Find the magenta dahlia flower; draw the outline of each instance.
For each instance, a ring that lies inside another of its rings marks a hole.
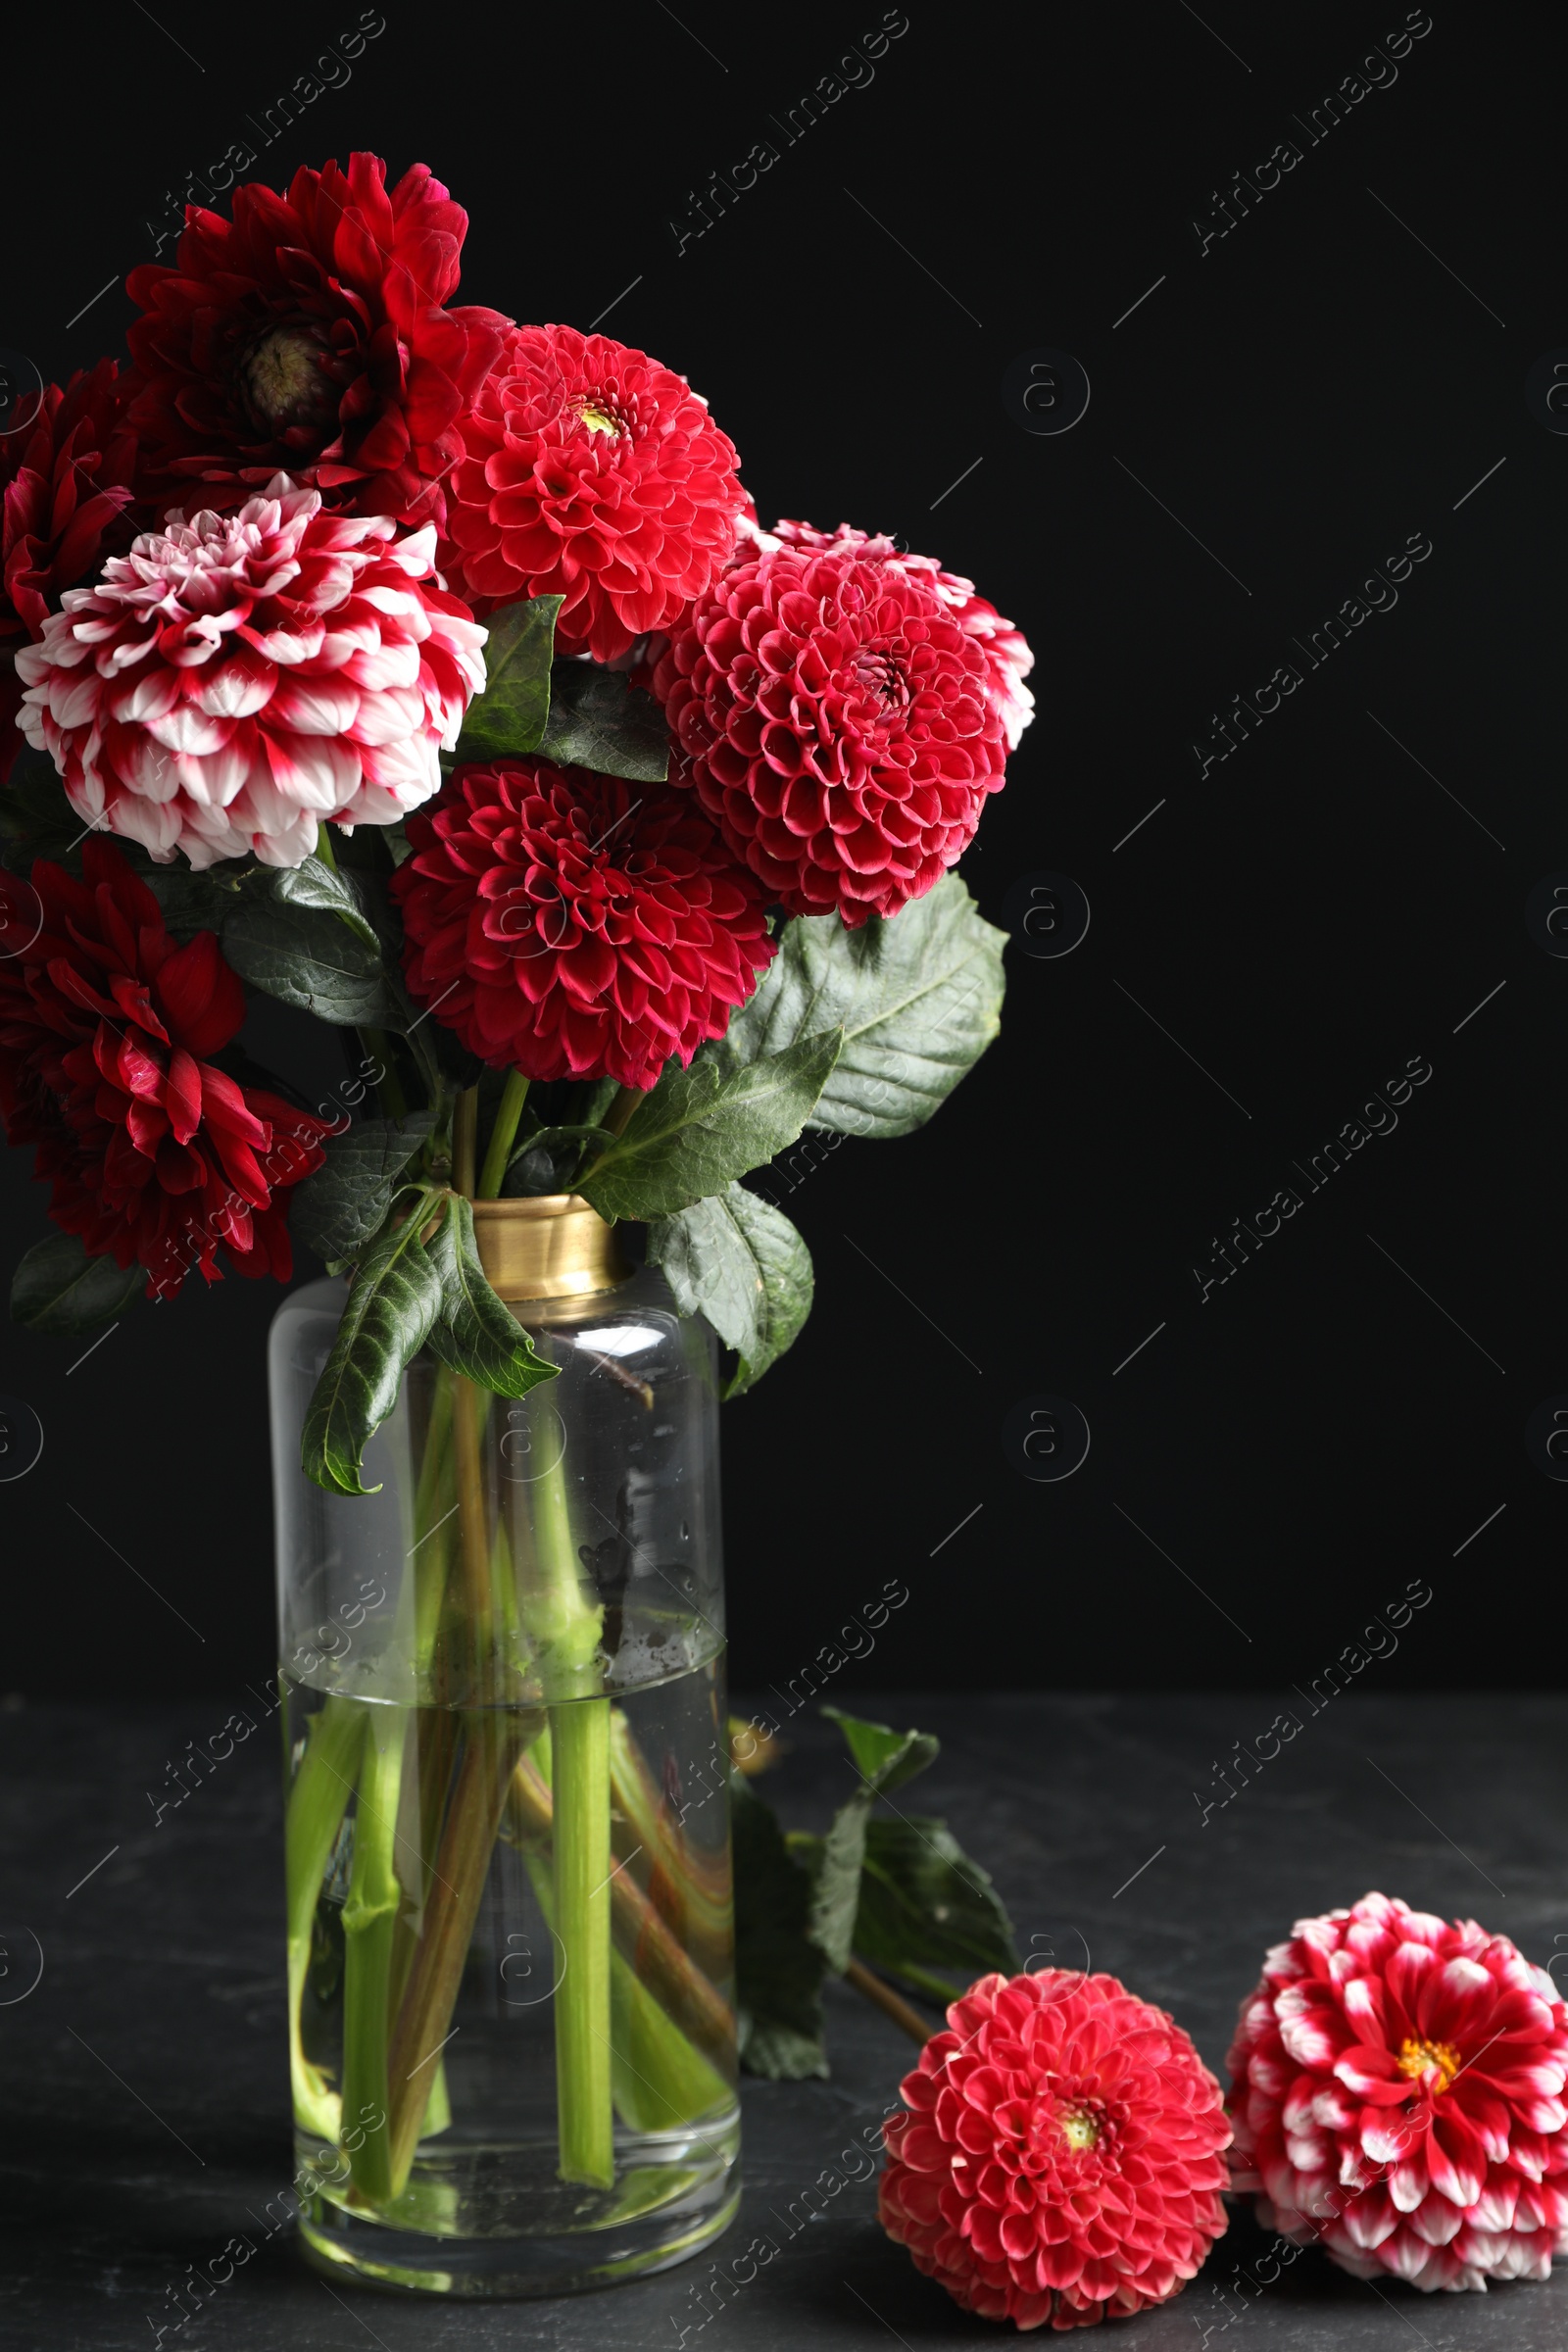
[[[460,427],[466,452],[451,477],[441,559],[444,571],[481,613],[521,597],[561,594],[558,639],[564,651],[587,651],[603,662],[623,657],[642,633],[668,627],[685,606],[707,589],[732,552],[742,502],[735,449],[684,379],[637,350],[561,325],[516,328]]]
[[[1005,742],[987,657],[931,581],[867,547],[839,542],[816,552],[779,546],[733,564],[676,626],[653,675],[678,747],[671,779],[689,785],[773,899],[797,915],[838,911],[851,928],[924,895],[957,858],[975,832],[986,797],[1003,786]]]
[[[127,549],[136,529],[131,514],[137,447],[124,416],[124,380],[107,359],[90,371],[76,371],[64,388],[49,384],[30,422],[0,440],[0,782],[6,778],[22,739],[16,727],[23,687],[10,658],[23,643],[38,639],[51,612],[59,611],[62,595],[97,570],[105,557]]]
[[[176,947],[153,895],[113,843],[90,838],[83,847],[84,881],[44,860],[33,864],[31,885],[0,872],[0,934],[31,943],[0,961],[0,1109],[11,1145],[35,1145],[35,1173],[52,1184],[51,1217],[94,1254],[147,1270],[149,1296],[172,1295],[194,1264],[213,1282],[220,1245],[240,1275],[289,1277],[292,1257],[285,1220],[288,1191],[322,1162],[328,1124],[270,1093],[240,1084],[212,1063],[244,1020],[244,992],[210,932]]]
[[[434,526],[400,536],[390,517],[328,514],[318,493],[281,477],[233,516],[171,514],[167,531],[142,535],[93,587],[69,592],[36,644],[16,657],[26,687],[21,717],[30,742],[52,753],[74,806],[84,820],[142,843],[161,863],[182,849],[194,867],[244,854],[280,866],[297,865],[315,847],[319,822],[392,824],[440,788],[439,751],[455,744],[468,699],[483,688],[482,628],[431,577]]]
[[[1269,1950],[1259,1985],[1243,2005],[1230,2057],[1236,2135],[1234,2185],[1260,2192],[1259,2212],[1293,2241],[1322,2242],[1337,2265],[1362,2278],[1398,2277],[1423,2289],[1484,2289],[1489,2278],[1546,2278],[1554,2252],[1568,2252],[1568,2113],[1561,2096],[1568,2072],[1568,2013],[1547,1973],[1526,1961],[1511,1941],[1468,1922],[1448,1923],[1373,1892],[1348,1909],[1298,1921],[1290,1938]]]
[[[1034,715],[1034,697],[1024,681],[1034,667],[1034,655],[1022,633],[975,591],[974,582],[942,569],[934,558],[899,551],[891,537],[865,533],[844,522],[831,534],[800,520],[779,520],[771,534],[754,533],[757,551],[773,542],[812,551],[833,546],[854,546],[915,577],[929,581],[968,636],[980,646],[987,658],[990,697],[1002,719],[1007,751],[1013,751]]]
[[[436,808],[410,820],[411,855],[392,877],[406,931],[405,965],[411,992],[485,1060],[539,1081],[608,1074],[623,1085],[646,1090],[672,1055],[687,1064],[700,1043],[719,1036],[772,956],[760,890],[686,795],[665,785],[636,785],[532,757],[457,770]]]
[[[1219,2085],[1169,2015],[1130,1994],[1113,1977],[1048,1970],[1011,1979],[986,1976],[947,2011],[951,2030],[934,2035],[900,2087],[906,2109],[883,2128],[890,2158],[878,2189],[883,2228],[966,2310],[1027,2329],[1047,2325],[1060,2330],[1138,2311],[1169,2298],[1194,2277],[1225,2226],[1223,2151],[1230,2137]]]
[[[235,189],[231,220],[191,206],[173,267],[147,263],[131,271],[126,288],[144,314],[127,330],[137,384],[131,414],[151,482],[200,481],[213,507],[232,506],[282,470],[324,491],[330,504],[420,522],[442,518],[444,479],[460,450],[456,423],[495,361],[509,320],[488,308],[451,307],[468,217],[423,165],[413,166],[389,192],[381,159],[357,152],[345,174],[336,164],[297,171],[285,197],[256,182]]]

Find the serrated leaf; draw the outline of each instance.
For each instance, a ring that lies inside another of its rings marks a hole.
[[[747,1391],[794,1342],[811,1309],[814,1276],[807,1245],[788,1218],[766,1201],[733,1182],[721,1193],[650,1226],[647,1257],[661,1266],[683,1314],[704,1316],[740,1360],[723,1393],[726,1398]]]
[[[704,1052],[723,1068],[743,1065],[828,1026],[843,1025],[844,1049],[808,1123],[812,1127],[858,1136],[888,1138],[908,1134],[930,1117],[998,1033],[1004,982],[1001,957],[1006,935],[983,920],[959,876],[950,872],[925,896],[887,919],[872,917],[859,930],[847,930],[837,916],[795,917],[785,927],[776,956],[748,1004],[736,1010],[724,1039]]]
[[[379,954],[382,942],[363,906],[357,887],[358,876],[336,870],[313,854],[295,867],[278,870],[271,882],[270,895],[276,904],[317,909],[334,915],[368,949]]]
[[[852,1957],[867,1828],[875,1801],[930,1766],[941,1746],[935,1736],[912,1732],[902,1733],[849,1715],[838,1708],[822,1707],[821,1713],[841,1723],[861,1784],[839,1809],[816,1854],[810,1915],[810,1935],[835,1972],[842,1973]]]
[[[552,675],[549,719],[537,748],[560,765],[576,764],[606,774],[643,782],[663,782],[668,774],[669,734],[662,710],[650,693],[630,687],[623,673],[608,670],[586,661],[557,662]]]
[[[292,1194],[291,1228],[294,1236],[329,1263],[356,1257],[380,1229],[390,1209],[396,1187],[409,1163],[434,1130],[436,1112],[420,1108],[399,1121],[364,1118],[325,1142],[323,1165],[299,1185]]]
[[[989,1875],[959,1847],[944,1821],[927,1817],[877,1818],[868,1823],[853,1943],[856,1954],[915,1990],[944,2004],[960,1997],[978,1976],[995,1970],[1010,1977],[1024,1966],[1013,1941],[1010,1922]]]
[[[563,597],[552,595],[518,601],[490,615],[485,653],[486,687],[468,706],[453,762],[482,761],[529,753],[538,748],[551,711],[554,631]]]
[[[576,1186],[607,1220],[667,1216],[724,1189],[730,1181],[764,1163],[798,1137],[837,1058],[842,1033],[834,1030],[800,1041],[778,1054],[725,1071],[715,1063],[697,1060],[686,1071],[670,1067],[637,1106],[620,1137],[608,1147]]]
[[[537,1355],[528,1337],[488,1283],[477,1250],[471,1206],[466,1199],[453,1194],[441,1224],[425,1249],[441,1282],[442,1309],[428,1336],[428,1346],[447,1367],[506,1398],[521,1398],[542,1380],[555,1376],[560,1368]]]
[[[407,1030],[413,1017],[397,975],[389,966],[373,929],[362,914],[352,925],[339,909],[275,895],[274,891],[244,895],[223,924],[222,943],[225,959],[247,984],[333,1024]]]
[[[78,1235],[56,1232],[26,1250],[14,1274],[10,1299],[12,1319],[36,1332],[80,1334],[121,1315],[146,1288],[147,1275],[138,1264],[122,1271],[111,1256],[89,1256]]]
[[[426,1341],[443,1301],[441,1279],[418,1238],[427,1203],[423,1199],[411,1214],[367,1252],[354,1275],[337,1337],[309,1405],[302,1434],[301,1456],[305,1474],[329,1492],[356,1496],[367,1492],[360,1477],[366,1444],[396,1404],[402,1373]]]
[[[825,2079],[829,2072],[822,2036],[823,1955],[808,1936],[811,1888],[808,1878],[791,1858],[776,1818],[736,1772],[730,1778],[734,1882],[738,2026],[741,2062],[748,2072],[774,2080]]]

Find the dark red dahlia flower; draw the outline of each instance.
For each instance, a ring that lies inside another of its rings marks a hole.
[[[890,2158],[878,2189],[882,2226],[964,2309],[1028,2329],[1049,2324],[1059,2330],[1130,2314],[1169,2298],[1194,2277],[1225,2226],[1223,2151],[1230,2137],[1218,2084],[1168,2014],[1134,1997],[1113,1977],[1048,1970],[1013,1978],[986,1976],[947,2011],[952,2031],[936,2034],[900,2088],[907,2110],[883,2128]]]
[[[143,441],[148,482],[213,484],[203,504],[236,504],[281,470],[320,490],[328,504],[421,523],[442,518],[444,478],[463,446],[454,428],[499,353],[508,320],[488,308],[445,307],[456,288],[467,217],[424,165],[415,165],[389,192],[381,159],[356,152],[347,168],[300,169],[284,197],[257,182],[235,189],[231,220],[191,206],[172,267],[147,263],[132,270],[126,288],[144,313],[127,331],[137,378],[131,419]]]
[[[678,624],[653,677],[678,745],[670,778],[691,785],[734,851],[792,914],[839,912],[851,928],[924,895],[958,858],[977,827],[985,797],[1003,786],[1005,742],[985,654],[931,581],[852,543],[811,551],[776,547],[733,565]]]
[[[1349,1909],[1297,1921],[1292,1937],[1269,1950],[1259,1984],[1243,2004],[1230,2056],[1236,2128],[1235,2187],[1258,2191],[1260,2216],[1292,2240],[1323,2243],[1334,2263],[1361,2278],[1399,2277],[1424,2291],[1484,2289],[1489,2278],[1546,2278],[1554,2256],[1568,2251],[1568,2011],[1548,1972],[1528,1962],[1512,1942],[1468,1921],[1450,1923],[1373,1892]]]
[[[289,1277],[292,1258],[285,1220],[287,1190],[321,1163],[326,1123],[267,1092],[240,1086],[209,1060],[234,1036],[245,1014],[243,991],[210,932],[178,948],[166,929],[157,901],[111,843],[89,839],[83,848],[84,882],[40,859],[29,884],[0,873],[0,931],[10,952],[0,963],[0,1109],[10,1143],[36,1145],[35,1172],[52,1183],[51,1216],[93,1253],[147,1269],[149,1296],[172,1296],[193,1264],[212,1282],[220,1243],[240,1275]]]
[[[664,628],[712,581],[731,554],[743,503],[736,451],[687,382],[641,352],[564,326],[515,328],[472,408],[459,424],[466,452],[449,484],[446,533],[439,559],[451,584],[482,617],[498,604],[535,595],[562,594],[557,637],[565,651],[587,651],[603,662],[622,658],[642,632]]]
[[[630,1088],[650,1088],[671,1054],[687,1064],[700,1043],[720,1036],[774,952],[766,931],[761,894],[686,794],[664,785],[638,785],[532,757],[458,770],[436,803],[408,821],[412,855],[392,877],[406,931],[405,965],[411,991],[483,1059],[541,1081],[606,1075]]]
[[[136,444],[124,415],[125,385],[113,361],[105,360],[90,371],[76,371],[65,387],[47,386],[32,420],[0,440],[0,782],[8,774],[21,739],[14,726],[23,689],[11,660],[18,645],[42,638],[45,619],[60,609],[62,595],[97,569],[104,559],[128,549],[136,526],[131,512]]]

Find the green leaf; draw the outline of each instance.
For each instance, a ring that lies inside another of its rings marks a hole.
[[[147,1276],[137,1263],[122,1271],[109,1255],[90,1256],[78,1236],[56,1232],[27,1250],[16,1268],[11,1291],[12,1319],[38,1332],[80,1334],[121,1315],[145,1288]]]
[[[486,688],[467,708],[454,762],[482,761],[529,753],[539,747],[551,710],[551,670],[556,621],[564,597],[552,595],[514,602],[490,617],[485,651]]]
[[[271,896],[277,904],[318,909],[335,915],[368,949],[378,953],[382,944],[376,928],[364,910],[356,885],[359,878],[350,872],[336,870],[313,854],[295,867],[278,870],[271,883]]]
[[[25,876],[35,858],[41,858],[80,872],[79,844],[88,827],[70,803],[51,758],[23,748],[10,776],[0,792],[0,860],[11,870]]]
[[[810,1935],[835,1972],[842,1973],[852,1957],[868,1824],[873,1803],[928,1767],[940,1750],[936,1737],[915,1732],[903,1733],[853,1717],[830,1705],[819,1712],[841,1723],[861,1784],[838,1810],[816,1853],[810,1918]]]
[[[302,1434],[302,1465],[307,1476],[330,1492],[354,1496],[368,1492],[360,1482],[364,1448],[395,1405],[403,1371],[428,1338],[443,1301],[442,1279],[418,1239],[432,1197],[423,1194],[411,1213],[368,1250],[355,1273],[334,1346],[313,1395]]]
[[[428,1344],[445,1365],[496,1394],[519,1399],[542,1380],[555,1376],[559,1367],[536,1354],[527,1336],[490,1286],[483,1270],[475,1240],[471,1204],[465,1197],[452,1195],[442,1224],[425,1248],[442,1285],[441,1314],[430,1330]]]
[[[621,1136],[602,1153],[576,1187],[605,1217],[646,1219],[668,1215],[724,1190],[731,1180],[765,1162],[798,1137],[837,1059],[842,1033],[832,1029],[729,1071],[701,1058],[688,1069],[669,1068],[635,1109]]]
[[[774,2080],[825,2079],[829,2072],[823,2041],[822,1996],[823,1957],[808,1934],[811,1891],[808,1879],[791,1858],[775,1816],[737,1773],[730,1774],[740,2058],[748,2072]]]
[[[612,1144],[616,1140],[610,1130],[590,1125],[540,1126],[519,1139],[509,1164],[501,1190],[502,1198],[536,1197],[566,1190],[569,1177],[582,1158],[585,1143]]]
[[[604,669],[589,662],[569,661],[557,662],[552,674],[549,719],[537,748],[560,765],[577,764],[604,774],[644,782],[663,782],[668,772],[669,735],[662,711],[651,694],[630,687],[623,673]]]
[[[853,1944],[857,1955],[943,2005],[961,1996],[978,1976],[995,1970],[1010,1977],[1022,1969],[1007,1915],[989,1875],[962,1850],[943,1821],[927,1817],[874,1818],[868,1824]]]
[[[771,1204],[732,1182],[720,1196],[704,1200],[649,1227],[648,1259],[662,1266],[682,1313],[704,1315],[725,1345],[738,1353],[737,1369],[723,1391],[726,1397],[744,1394],[794,1342],[811,1309],[814,1276],[808,1247],[791,1222]]]
[[[326,1141],[324,1164],[296,1188],[292,1196],[291,1231],[328,1264],[355,1257],[373,1239],[388,1215],[396,1187],[406,1167],[434,1130],[436,1111],[420,1108],[400,1121],[364,1118]]]
[[[724,1039],[704,1052],[723,1068],[741,1066],[825,1028],[843,1025],[845,1047],[808,1124],[857,1136],[890,1138],[909,1133],[930,1117],[998,1033],[1004,982],[1001,957],[1006,935],[982,920],[961,879],[950,872],[925,896],[887,919],[872,917],[859,930],[848,930],[836,916],[795,918],[786,925],[777,955],[748,1004],[736,1010]]]
[[[247,984],[331,1023],[406,1030],[414,1017],[395,971],[389,967],[374,929],[336,875],[313,858],[318,874],[296,881],[306,868],[284,870],[266,891],[243,895],[223,925],[222,944],[226,959]],[[335,899],[318,876],[340,885]]]
[[[271,869],[259,868],[249,859],[224,860],[198,872],[180,858],[166,866],[153,866],[141,877],[158,901],[168,930],[183,943],[205,930],[220,935],[246,888],[270,887]]]

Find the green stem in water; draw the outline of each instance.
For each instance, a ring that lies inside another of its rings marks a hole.
[[[354,1863],[342,1919],[345,1958],[342,2113],[345,2119],[368,2125],[372,2116],[388,2117],[390,2106],[388,2077],[389,2000],[395,1930],[404,1892],[397,1876],[395,1852],[408,1711],[397,1707],[378,1707],[369,1711],[356,1808]],[[387,2200],[392,2192],[390,2135],[385,2129],[368,2130],[351,2161],[356,2201],[370,2207]]]
[[[499,1197],[530,1082],[518,1070],[509,1071],[493,1126],[475,1197],[482,1200],[493,1200]]]
[[[350,1701],[330,1695],[309,1724],[304,1751],[290,1790],[285,1823],[288,2002],[291,2074],[296,2122],[312,2134],[334,2142],[339,2129],[340,2103],[318,2071],[305,2056],[301,2034],[301,2008],[318,1893],[352,1790],[364,1722]]]
[[[610,1700],[603,1697],[566,1702],[550,1709],[554,1809],[554,1905],[564,1972],[555,1999],[560,2178],[604,2188],[613,2185],[611,1966]]]

